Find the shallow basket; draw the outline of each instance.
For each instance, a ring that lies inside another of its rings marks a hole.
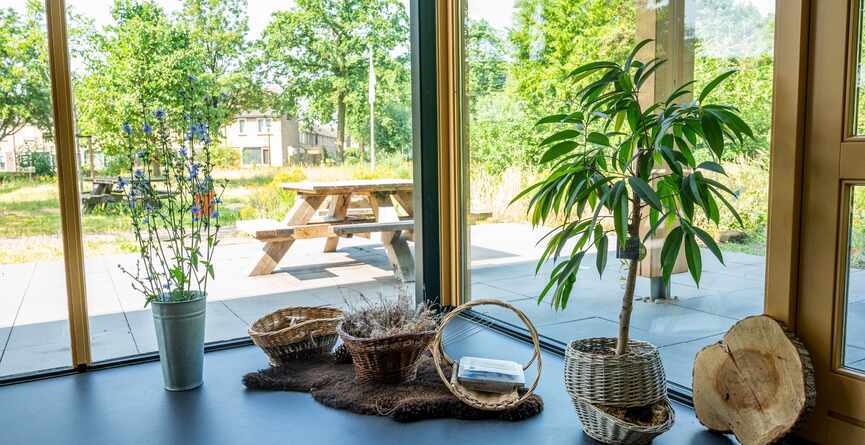
[[[417,365],[422,353],[426,350],[436,334],[435,330],[416,333],[396,335],[387,337],[371,339],[354,337],[344,332],[341,322],[337,327],[337,333],[351,354],[358,383],[402,383],[416,379]]]
[[[666,406],[668,415],[666,420],[663,424],[647,427],[628,423],[603,411],[591,404],[578,400],[573,401],[584,432],[592,438],[604,444],[627,445],[641,445],[648,444],[656,437],[672,428],[675,418],[675,412],[667,399],[663,401]]]
[[[249,328],[248,332],[253,342],[263,350],[272,366],[277,367],[288,361],[306,358],[332,351],[338,337],[336,330],[337,325],[342,321],[343,313],[339,309],[322,307],[292,307],[278,310],[259,319]]]
[[[667,398],[667,389],[666,378],[659,354],[654,346],[648,343],[639,341],[630,341],[628,352],[620,356],[615,356],[616,338],[590,338],[571,342],[565,352],[565,370],[564,381],[566,389],[575,403],[579,400],[592,404],[619,407],[632,407],[645,406]]]

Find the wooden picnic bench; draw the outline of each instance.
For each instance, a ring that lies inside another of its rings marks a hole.
[[[324,182],[283,183],[283,189],[298,193],[295,204],[282,221],[268,220],[242,221],[238,223],[238,228],[264,243],[262,256],[249,276],[270,275],[297,239],[325,238],[324,252],[336,251],[340,237],[364,236],[368,237],[373,233],[380,233],[389,260],[397,277],[404,281],[414,281],[414,262],[406,241],[413,237],[413,203],[412,199],[413,181],[394,179]],[[403,210],[398,212],[397,205]]]
[[[84,211],[89,212],[101,205],[106,205],[121,202],[125,196],[124,192],[117,189],[122,178],[128,185],[130,182],[129,178],[113,177],[96,177],[88,180],[91,182],[91,191],[83,193],[81,197]],[[150,178],[147,183],[155,183],[164,182],[165,178]],[[168,196],[168,192],[159,192],[155,194],[157,199],[162,199]]]

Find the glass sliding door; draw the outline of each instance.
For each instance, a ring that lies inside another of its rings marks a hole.
[[[261,2],[203,0],[159,1],[68,0],[73,87],[84,199],[86,272],[94,362],[157,350],[151,317],[143,296],[133,290],[131,277],[118,266],[135,273],[138,250],[120,185],[142,164],[140,145],[152,140],[145,127],[156,125],[155,113],[162,110],[171,126],[170,150],[183,150],[189,128],[205,123],[215,167],[211,177],[227,186],[218,206],[219,242],[213,261],[215,276],[209,283],[206,341],[213,342],[246,337],[249,325],[273,310],[291,306],[341,305],[372,299],[414,293],[412,109],[408,2],[397,0]],[[184,98],[195,89],[216,104],[206,122],[191,122],[183,115]],[[336,225],[370,224],[367,231],[336,231]],[[124,144],[126,123],[139,147]],[[381,230],[384,223],[401,223],[398,232]],[[292,234],[279,238],[268,235],[278,230]],[[170,180],[153,173],[154,184]]]
[[[722,209],[720,226],[711,231],[723,251],[725,264],[719,263],[703,245],[703,275],[699,288],[679,262],[668,288],[660,278],[659,249],[649,249],[640,265],[631,331],[634,337],[659,346],[670,381],[690,388],[693,357],[701,348],[716,341],[738,319],[763,312],[766,260],[769,164],[772,126],[775,0],[710,0],[655,2],[575,0],[530,0],[526,1],[464,0],[463,38],[464,42],[463,74],[465,99],[463,122],[467,248],[463,258],[469,271],[464,298],[496,298],[506,300],[525,310],[549,341],[563,345],[576,338],[616,335],[626,270],[615,258],[615,242],[610,242],[609,260],[602,278],[597,275],[593,252],[584,260],[566,310],[555,312],[548,301],[536,302],[555,264],[546,262],[536,273],[535,267],[546,246],[544,237],[553,227],[532,227],[527,216],[527,199],[510,202],[520,191],[549,173],[539,161],[542,135],[533,125],[542,116],[577,109],[574,100],[581,84],[567,80],[567,74],[581,64],[597,60],[622,60],[638,41],[654,39],[638,56],[643,60],[659,57],[669,60],[639,92],[647,104],[665,97],[682,84],[693,80],[698,91],[711,79],[730,68],[738,71],[713,97],[714,102],[736,106],[753,130],[755,138],[730,149],[721,162],[738,197],[733,203],[743,218],[741,224]],[[500,321],[520,326],[519,322],[502,310],[480,309]],[[652,238],[663,243],[663,232]]]
[[[4,98],[0,103],[0,290],[0,378],[23,373],[70,366],[71,356],[64,254],[61,230],[60,207],[48,54],[48,42],[45,13],[42,2],[21,1],[4,2],[0,10],[0,94]]]

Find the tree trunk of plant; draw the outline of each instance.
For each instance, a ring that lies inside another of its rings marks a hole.
[[[629,266],[622,306],[619,317],[619,332],[616,350],[616,355],[622,355],[627,352],[629,339],[629,330],[637,275],[637,271],[639,260],[631,259]],[[628,229],[628,238],[639,237],[639,228],[641,220],[641,203],[639,197],[634,193],[631,216],[631,220]]]
[[[339,92],[337,95],[337,134],[336,138],[337,152],[337,162],[342,163],[344,159],[345,124],[346,105],[345,102],[346,92]]]

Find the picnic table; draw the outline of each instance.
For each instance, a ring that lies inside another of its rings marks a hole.
[[[296,239],[325,238],[324,252],[334,252],[337,248],[340,237],[364,236],[369,237],[371,233],[380,233],[387,256],[397,278],[404,282],[415,282],[414,260],[407,243],[413,236],[413,182],[409,180],[381,179],[326,182],[310,182],[288,183],[281,185],[284,190],[297,192],[297,198],[293,207],[281,221],[267,220],[243,221],[238,223],[238,227],[264,243],[262,256],[249,276],[266,275],[272,273]]]
[[[85,212],[89,212],[100,205],[114,204],[121,201],[124,195],[118,188],[122,179],[127,184],[131,183],[130,178],[125,178],[118,176],[106,177],[96,177],[88,180],[91,182],[91,192],[85,192],[82,196],[83,207]],[[165,178],[150,178],[147,182],[152,183],[164,182]],[[157,198],[160,199],[168,194],[160,193]]]

